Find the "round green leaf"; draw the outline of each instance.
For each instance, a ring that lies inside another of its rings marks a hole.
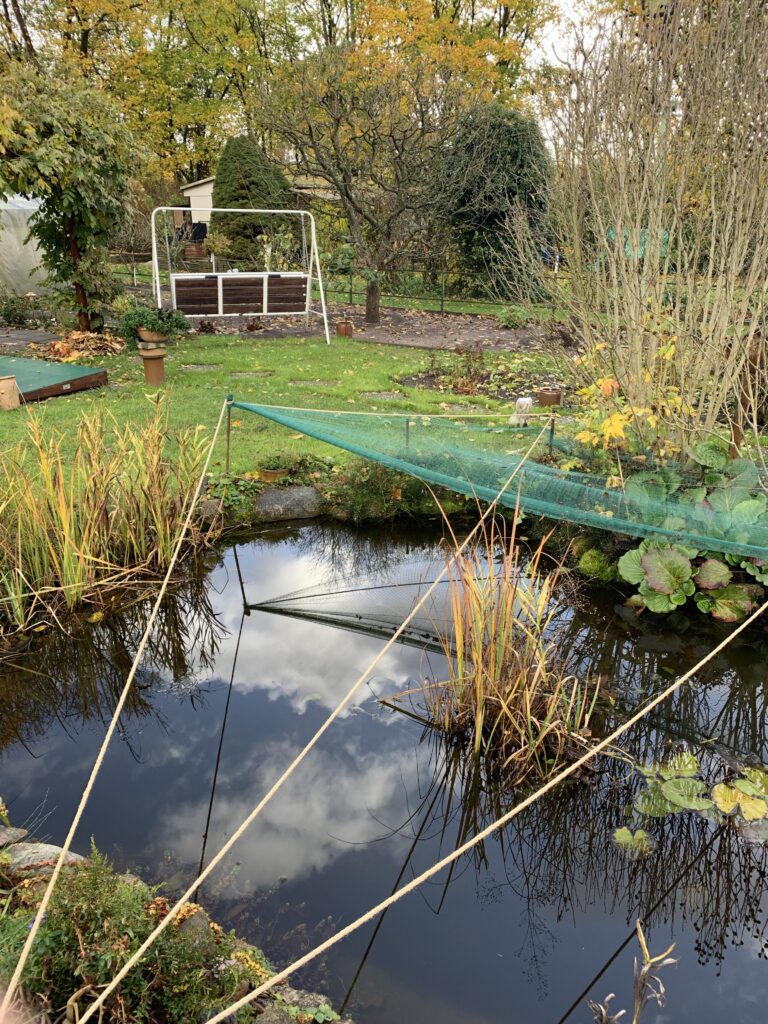
[[[670,545],[657,547],[649,550],[641,557],[641,563],[647,584],[651,589],[663,594],[671,595],[682,589],[683,585],[690,580],[693,570],[689,558],[681,551]]]
[[[641,563],[642,551],[638,548],[625,553],[618,561],[618,572],[622,579],[632,584],[637,585],[644,581],[645,575]]]
[[[664,817],[668,814],[678,812],[683,809],[669,801],[664,795],[658,782],[651,782],[646,789],[640,792],[635,799],[634,806],[637,812],[649,817]]]
[[[653,851],[655,844],[651,836],[642,828],[637,829],[634,833],[627,827],[615,829],[614,836],[614,841],[622,851],[633,859],[640,859]]]
[[[703,562],[697,571],[694,577],[694,582],[700,589],[709,590],[713,590],[723,588],[729,584],[732,577],[731,571],[723,562],[718,560],[709,558]]]
[[[684,809],[693,810],[707,810],[713,806],[712,800],[701,795],[706,789],[706,784],[699,780],[688,778],[675,778],[665,781],[661,786],[661,791],[664,797],[673,804]]]
[[[680,751],[670,756],[661,766],[660,773],[665,780],[668,780],[675,777],[693,777],[699,772],[699,760],[693,755],[686,751]]]

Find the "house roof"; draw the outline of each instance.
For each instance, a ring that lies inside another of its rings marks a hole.
[[[185,194],[189,191],[200,186],[208,184],[215,180],[215,176],[210,176],[181,186],[179,190]]]

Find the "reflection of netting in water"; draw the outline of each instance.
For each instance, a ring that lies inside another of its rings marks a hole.
[[[373,636],[390,637],[422,598],[445,566],[445,561],[437,559],[431,561],[405,562],[374,578],[361,575],[340,577],[252,605],[260,610],[321,623]],[[440,582],[400,637],[401,642],[430,650],[442,650],[440,637],[452,636],[449,613],[450,591],[449,579],[445,578]]]
[[[697,549],[768,559],[768,484],[750,463],[732,462],[716,481],[703,466],[656,465],[649,459],[636,466],[614,464],[613,472],[598,471],[595,453],[570,441],[544,436],[537,442],[540,429],[510,427],[502,414],[498,422],[420,415],[379,415],[273,407],[235,401],[235,406],[264,416],[286,426],[436,485],[488,501],[495,499],[517,465],[523,464],[501,502],[536,515],[633,536],[686,544]],[[573,472],[540,463],[550,447],[553,453],[571,456],[585,465],[595,465],[595,472]],[[534,449],[526,462],[523,458],[533,443]]]
[[[364,575],[342,576],[249,606],[254,609],[325,624],[371,636],[390,637],[400,626],[446,567],[446,561],[437,556],[434,560],[405,561],[374,577]],[[447,647],[452,647],[455,629],[451,606],[452,586],[457,574],[449,569],[400,636],[398,642],[431,651],[444,652]],[[532,582],[524,576],[519,576],[516,586],[527,589]],[[521,600],[518,605],[521,618],[526,614]]]

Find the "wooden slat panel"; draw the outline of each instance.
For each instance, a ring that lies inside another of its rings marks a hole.
[[[191,302],[182,303],[177,301],[177,307],[179,311],[188,315],[218,315],[218,300],[207,303]]]
[[[294,313],[298,315],[305,313],[305,304],[303,301],[289,302],[274,302],[270,297],[267,313]]]

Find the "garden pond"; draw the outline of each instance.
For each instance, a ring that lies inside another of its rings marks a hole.
[[[611,1010],[631,1006],[635,919],[642,916],[652,954],[675,944],[676,965],[663,969],[667,1008],[648,1007],[645,1022],[763,1024],[768,1003],[768,832],[762,820],[722,819],[704,807],[713,785],[768,762],[765,686],[768,639],[761,630],[738,637],[691,687],[684,687],[624,738],[621,754],[597,760],[595,770],[552,791],[490,840],[304,970],[296,983],[327,994],[360,1024],[590,1022],[588,1002],[616,992]],[[219,554],[166,600],[74,846],[85,854],[91,839],[119,865],[179,894],[276,779],[383,645],[382,636],[336,628],[304,606],[282,615],[245,607],[334,578],[390,580],[435,556],[436,534],[395,527],[368,531],[316,522],[276,527]],[[521,793],[505,793],[423,731],[418,722],[379,703],[426,677],[439,677],[441,655],[412,641],[391,647],[345,711],[202,889],[199,899],[219,922],[261,947],[275,964],[284,965],[380,900],[519,800]],[[62,841],[149,613],[151,600],[137,597],[95,623],[77,622],[70,634],[42,634],[30,649],[0,663],[0,789],[13,821],[54,842]],[[617,589],[570,594],[558,621],[558,639],[574,672],[604,680],[597,729],[611,729],[637,705],[703,656],[728,629],[698,615],[636,616]],[[668,778],[649,779],[637,766],[675,764],[703,806],[685,810],[658,795]],[[615,841],[616,829],[643,827],[648,849],[628,849]],[[350,609],[360,600],[350,585]]]

